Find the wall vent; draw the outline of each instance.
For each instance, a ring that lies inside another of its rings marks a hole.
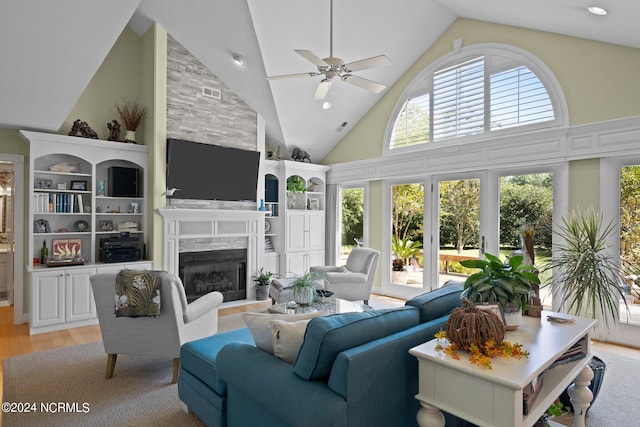
[[[221,92],[219,89],[203,86],[202,88],[202,92],[203,96],[216,99],[219,100],[221,99]]]

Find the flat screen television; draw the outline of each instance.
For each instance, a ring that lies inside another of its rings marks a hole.
[[[167,142],[167,188],[179,188],[171,197],[177,199],[211,200],[230,201],[256,201],[256,196],[260,156],[260,152],[169,138]]]

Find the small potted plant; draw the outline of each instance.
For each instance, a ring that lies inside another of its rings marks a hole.
[[[405,267],[406,267],[407,260],[412,258],[421,250],[421,243],[416,241],[412,241],[408,239],[402,239],[393,234],[392,239],[392,252],[393,256],[392,265],[392,272],[391,279],[392,283],[401,284],[406,284],[408,279],[408,272]]]
[[[539,284],[540,280],[534,272],[533,266],[523,264],[523,256],[519,255],[510,257],[504,263],[496,256],[484,253],[486,259],[466,260],[460,262],[464,267],[480,269],[480,271],[468,277],[465,282],[463,296],[476,303],[498,304],[503,312],[507,330],[513,330],[519,326],[523,311],[526,306],[533,283]]]
[[[287,207],[291,209],[304,209],[306,206],[304,199],[304,194],[307,190],[306,182],[301,176],[294,175],[287,178]]]
[[[272,278],[275,276],[271,271],[265,271],[262,267],[252,278],[256,283],[256,300],[267,300],[269,296],[269,291]]]
[[[314,301],[315,295],[316,282],[318,278],[314,272],[307,272],[306,274],[299,276],[290,284],[293,289],[293,294],[294,300],[297,304],[304,305],[310,304]]]

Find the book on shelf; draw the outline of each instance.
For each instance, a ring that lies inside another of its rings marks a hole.
[[[523,390],[523,415],[527,415],[531,409],[542,388],[543,384],[543,372],[534,378],[531,383],[526,386]]]
[[[567,350],[550,365],[547,369],[551,369],[555,367],[563,365],[586,357],[586,353],[584,352],[581,343],[576,343],[571,347]]]

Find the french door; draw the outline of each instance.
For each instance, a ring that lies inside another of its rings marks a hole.
[[[535,255],[540,268],[549,258],[553,240],[551,229],[553,221],[558,221],[554,216],[566,211],[566,189],[559,190],[562,182],[566,187],[566,179],[560,165],[525,168],[470,172],[427,176],[422,180],[391,182],[386,188],[389,217],[388,241],[389,266],[382,270],[387,280],[383,280],[383,290],[390,295],[406,298],[440,287],[449,280],[463,282],[473,271],[463,267],[460,262],[466,259],[481,258],[486,251],[503,259],[521,250],[520,231],[524,223],[530,223],[535,229]],[[399,240],[401,249],[417,242],[420,248],[414,252],[409,250],[402,253],[404,264],[396,263]],[[552,297],[549,293],[543,303],[551,308]],[[403,272],[399,274],[393,271],[401,267]],[[546,271],[545,277],[552,273]]]

